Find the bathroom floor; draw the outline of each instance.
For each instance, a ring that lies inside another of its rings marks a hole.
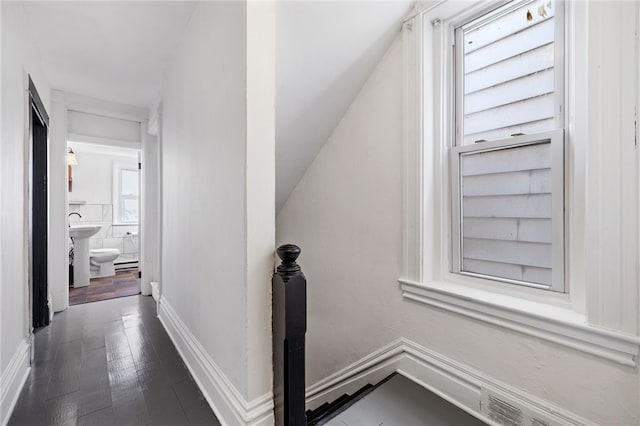
[[[118,271],[115,276],[109,277],[91,279],[89,286],[69,289],[69,304],[73,305],[110,299],[126,296],[130,296],[139,294],[139,289],[138,268],[122,271]]]

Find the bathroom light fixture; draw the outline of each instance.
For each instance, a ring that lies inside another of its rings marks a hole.
[[[74,165],[78,165],[77,158],[75,154],[72,149],[73,148],[68,147],[67,154],[67,163],[69,166]]]
[[[67,151],[68,179],[68,192],[72,192],[72,165],[78,165],[77,157],[76,156],[71,147],[68,147]]]

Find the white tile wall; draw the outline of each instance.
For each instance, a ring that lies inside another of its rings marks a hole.
[[[102,221],[112,223],[113,221],[112,209],[112,205],[102,205]]]
[[[138,230],[138,226],[136,225],[115,225],[117,226],[113,226],[113,234],[112,232],[113,237],[123,237],[127,236],[127,233],[136,232],[137,234]]]
[[[82,216],[82,221],[87,222],[100,222],[103,220],[102,209],[102,205],[81,205],[79,212]]]
[[[123,243],[124,249],[123,253],[127,254],[131,254],[138,253],[138,236],[131,236],[127,237],[123,237]]]
[[[100,222],[101,228],[98,232],[98,233],[93,236],[92,239],[96,239],[111,238],[112,236],[112,226],[110,222]]]
[[[121,238],[106,238],[102,240],[103,242],[103,248],[113,248],[118,249],[122,254],[124,250],[123,241],[123,239]]]
[[[89,243],[89,248],[92,249],[99,249],[103,248],[103,239],[90,238]]]

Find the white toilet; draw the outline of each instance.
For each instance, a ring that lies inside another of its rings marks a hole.
[[[112,276],[116,274],[114,264],[114,260],[120,255],[120,251],[117,249],[90,249],[90,278],[96,278]]]

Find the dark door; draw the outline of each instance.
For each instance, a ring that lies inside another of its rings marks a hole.
[[[48,208],[47,184],[48,156],[48,117],[33,83],[29,78],[30,110],[31,162],[30,190],[31,220],[30,226],[31,230],[31,266],[32,322],[33,328],[41,327],[49,324],[49,311],[47,302],[48,284],[47,274]]]

